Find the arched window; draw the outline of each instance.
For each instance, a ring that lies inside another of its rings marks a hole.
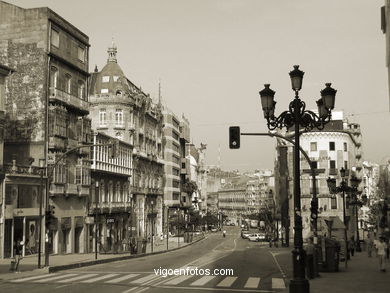
[[[53,66],[51,66],[50,71],[50,88],[55,89],[57,88],[58,84],[58,71],[57,67]]]
[[[66,74],[65,77],[65,89],[66,93],[70,94],[71,92],[71,76],[70,74]]]
[[[79,80],[78,83],[78,98],[83,99],[81,100],[85,100],[86,99],[85,90],[85,83],[83,81]]]

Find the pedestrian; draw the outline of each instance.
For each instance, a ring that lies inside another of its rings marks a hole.
[[[308,238],[308,243],[305,247],[306,255],[306,268],[307,278],[309,279],[313,279],[314,277],[314,257],[315,247],[313,243],[313,238],[311,237]]]
[[[378,242],[376,242],[376,247],[377,253],[379,260],[379,265],[380,271],[385,272],[386,272],[385,265],[385,259],[387,246],[385,241],[384,237],[380,237]]]
[[[24,242],[19,239],[15,242],[14,247],[14,259],[15,263],[14,272],[19,273],[20,273],[19,266],[20,262],[23,257],[22,256],[23,252],[23,248]]]
[[[373,241],[371,237],[370,238],[370,234],[368,234],[366,241],[367,251],[368,257],[372,257],[373,243]]]
[[[353,236],[352,236],[349,242],[349,247],[351,255],[352,256],[354,256],[355,246],[355,241]]]

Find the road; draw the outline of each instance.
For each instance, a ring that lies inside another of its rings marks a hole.
[[[153,293],[186,292],[190,293],[201,290],[203,292],[277,292],[285,288],[287,284],[283,266],[280,266],[274,253],[268,247],[268,243],[250,242],[240,237],[240,229],[236,227],[227,227],[227,238],[223,238],[221,232],[211,234],[204,240],[179,250],[157,255],[63,271],[57,273],[23,278],[0,282],[0,292],[27,292],[32,293],[50,292],[67,293],[71,292],[92,293],[104,292],[115,293],[134,293],[149,292]],[[155,271],[165,272],[164,269],[182,269],[182,272],[195,273],[195,271],[210,269],[210,275],[174,275],[165,277]],[[222,275],[225,269],[226,275]]]

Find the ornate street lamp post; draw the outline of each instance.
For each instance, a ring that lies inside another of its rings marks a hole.
[[[315,128],[322,129],[331,119],[331,111],[334,107],[335,101],[336,90],[332,88],[330,83],[326,83],[326,88],[321,91],[321,99],[317,100],[318,111],[318,115],[312,111],[306,109],[306,103],[299,98],[299,91],[301,91],[304,72],[300,70],[298,65],[295,65],[293,70],[288,74],[290,75],[292,88],[295,93],[295,98],[289,105],[289,110],[283,112],[277,117],[274,116],[274,112],[276,103],[274,99],[275,92],[271,89],[269,84],[265,84],[265,88],[259,92],[261,99],[262,107],[267,124],[269,130],[286,127],[288,130],[294,126],[294,136],[295,140],[294,153],[294,248],[292,252],[293,258],[293,278],[290,283],[290,292],[305,293],[309,292],[309,283],[305,276],[305,254],[303,248],[302,228],[300,184],[300,158],[299,147],[300,129],[304,128],[307,132]]]
[[[347,268],[347,262],[348,256],[347,245],[348,239],[347,234],[347,230],[348,224],[346,220],[346,203],[350,204],[349,197],[348,195],[346,199],[345,193],[352,194],[352,195],[357,194],[357,188],[361,181],[361,180],[352,175],[351,180],[350,178],[351,186],[348,186],[348,182],[347,182],[349,174],[348,170],[341,168],[340,171],[341,181],[339,186],[336,186],[336,179],[328,177],[327,181],[328,187],[331,194],[342,193],[343,203],[343,222],[345,226],[345,265]],[[357,232],[357,237],[359,237],[358,234]]]

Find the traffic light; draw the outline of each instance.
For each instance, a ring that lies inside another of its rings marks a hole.
[[[119,150],[119,140],[117,139],[115,139],[111,141],[111,145],[109,147],[109,157],[113,159],[117,158],[117,154]]]
[[[310,212],[311,210],[311,218],[314,219],[312,220],[317,219],[318,215],[318,201],[312,200],[311,203]]]
[[[229,127],[229,148],[232,149],[236,149],[240,148],[240,127],[236,126],[233,126]]]
[[[46,226],[49,226],[55,217],[54,214],[55,216],[55,206],[51,205],[50,204],[47,208],[46,213],[45,211],[46,219]]]

